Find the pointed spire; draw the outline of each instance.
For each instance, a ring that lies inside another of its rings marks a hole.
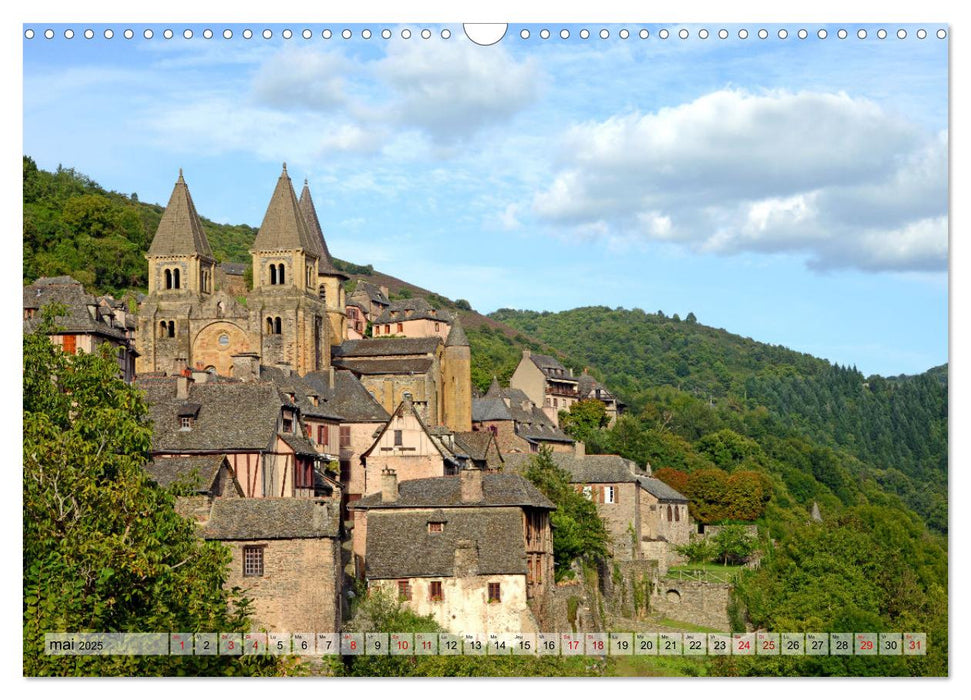
[[[299,205],[311,235],[318,247],[318,254],[321,258],[318,267],[319,274],[338,276],[344,279],[350,278],[334,266],[332,257],[326,244],[309,188],[309,180],[305,179],[304,186],[299,199]]]
[[[212,251],[194,205],[180,167],[179,175],[148,252],[148,256],[197,256],[209,260],[213,258]]]
[[[486,393],[486,397],[501,397],[501,387],[495,374],[487,392]]]
[[[470,344],[459,320],[457,316],[456,316],[453,321],[450,331],[446,339],[445,344],[446,347],[457,346],[470,346]]]
[[[314,256],[320,256],[319,248],[313,238],[300,208],[284,163],[282,172],[268,206],[264,218],[252,247],[252,251],[266,251],[302,249]]]

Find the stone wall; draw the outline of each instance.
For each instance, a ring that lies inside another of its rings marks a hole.
[[[339,542],[333,538],[237,541],[222,542],[233,551],[230,571],[225,585],[227,589],[238,586],[253,600],[253,629],[280,632],[339,632],[341,619],[338,583],[341,579]],[[264,576],[243,576],[243,546],[264,546]]]
[[[720,630],[730,631],[727,609],[730,599],[731,586],[727,584],[702,582],[661,577],[658,581],[651,599],[652,611],[671,619]]]
[[[638,496],[639,486],[635,483],[615,483],[613,484],[576,484],[577,489],[582,491],[585,486],[591,488],[591,495],[596,504],[598,514],[605,523],[610,540],[610,550],[615,558],[627,560],[637,558],[637,544],[640,539],[639,503]],[[604,493],[607,487],[614,487],[614,503],[601,502],[605,499]]]

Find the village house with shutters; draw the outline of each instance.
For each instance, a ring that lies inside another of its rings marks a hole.
[[[621,406],[605,388],[586,373],[576,377],[555,359],[526,351],[508,389],[495,382],[483,397],[472,398],[470,345],[459,319],[421,299],[390,301],[387,290],[360,279],[345,297],[345,276],[331,258],[306,181],[298,199],[284,165],[251,248],[253,280],[247,287],[241,264],[216,262],[181,170],[148,252],[149,290],[135,315],[116,299],[88,296],[72,278],[43,278],[24,288],[24,330],[34,329],[47,302],[60,301],[68,310],[51,339],[67,352],[91,352],[104,340],[116,347],[120,375],[145,393],[154,430],[147,473],[159,486],[178,489],[177,510],[197,524],[200,537],[225,544],[233,555],[227,587],[239,587],[253,600],[255,628],[283,632],[340,630],[348,606],[345,594],[355,576],[373,588],[388,590],[421,616],[428,614],[451,631],[538,632],[537,619],[553,587],[552,503],[518,473],[532,453],[549,446],[576,486],[598,504],[618,557],[670,559],[671,545],[686,539],[690,524],[684,497],[616,456],[590,456],[558,427],[558,411],[585,397],[603,401],[611,418]]]

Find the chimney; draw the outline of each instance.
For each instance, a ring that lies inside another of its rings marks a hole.
[[[580,457],[585,457],[585,443],[579,440],[574,443],[574,450],[575,456]]]
[[[233,377],[245,382],[259,380],[260,356],[256,353],[240,353],[232,355],[233,365]]]
[[[530,358],[531,354],[531,352],[528,348],[524,348],[522,351],[522,356],[525,360],[525,358]]]
[[[461,486],[461,501],[464,503],[478,503],[484,500],[482,471],[474,467],[468,467],[460,472]]]
[[[335,368],[332,366],[328,366],[328,388],[334,391],[335,387]]]
[[[210,372],[200,369],[191,369],[191,375],[193,382],[200,383],[205,383],[210,376]]]
[[[379,288],[381,292],[385,297],[389,297],[389,289],[387,286],[383,285],[379,287]]]
[[[187,358],[183,357],[175,357],[173,360],[173,364],[172,366],[174,374],[183,374],[188,368]]]
[[[454,570],[453,575],[457,577],[474,576],[479,574],[478,549],[477,542],[471,540],[463,539],[456,542],[456,548],[454,554]]]
[[[397,476],[395,470],[388,468],[384,468],[381,473],[381,499],[382,503],[393,503],[397,501],[399,496]]]
[[[187,400],[189,396],[189,388],[193,380],[191,377],[186,374],[180,374],[177,378],[176,386],[177,390],[176,398],[180,400]]]

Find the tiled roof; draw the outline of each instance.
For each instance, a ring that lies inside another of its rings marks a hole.
[[[322,373],[322,384],[315,380],[310,380],[277,367],[260,366],[260,379],[274,383],[282,394],[293,394],[295,399],[291,402],[288,396],[282,396],[280,399],[296,405],[304,416],[331,420],[340,420],[344,417],[339,411],[332,400],[334,391],[327,386],[327,373]],[[311,400],[311,396],[317,396],[317,405]]]
[[[371,302],[386,306],[391,305],[389,300],[380,287],[364,280],[358,280],[354,293],[354,296],[360,292],[366,294]]]
[[[190,383],[188,400],[176,399],[176,377],[143,377],[137,379],[136,386],[145,392],[154,426],[152,446],[153,451],[175,453],[186,451],[223,451],[264,450],[269,448],[276,434],[281,407],[280,396],[275,386],[268,382],[208,381],[204,383]],[[198,415],[189,430],[182,430],[178,418],[179,411],[185,403],[200,404]]]
[[[382,338],[355,340],[346,340],[341,345],[333,347],[333,354],[335,358],[396,356],[397,355],[427,355],[434,354],[442,341],[439,337],[412,338]]]
[[[225,459],[225,455],[206,455],[204,456],[159,458],[146,464],[145,469],[149,475],[159,486],[166,488],[174,483],[179,482],[194,486],[199,493],[210,493],[221,466]]]
[[[452,323],[452,317],[447,311],[434,309],[424,297],[418,297],[409,299],[397,300],[393,302],[374,320],[374,324],[424,319]]]
[[[217,498],[213,503],[209,521],[203,529],[204,539],[212,540],[312,539],[317,538],[336,538],[339,534],[339,510],[333,502],[315,499],[295,498]]]
[[[301,210],[284,164],[283,169],[268,206],[262,223],[252,246],[252,251],[268,251],[301,249],[314,256],[320,256],[320,246],[311,233]]]
[[[375,360],[360,358],[335,358],[333,365],[363,375],[400,374],[424,374],[432,365],[434,359],[426,357],[411,358],[379,359]]]
[[[551,356],[540,354],[531,353],[529,359],[549,378],[557,381],[576,382],[577,378],[572,375],[558,360]]]
[[[515,432],[521,437],[530,441],[572,443],[573,439],[560,430],[542,409],[534,405],[522,390],[511,388],[501,388],[495,380],[484,398],[472,400],[472,418],[473,422],[511,420],[515,422]]]
[[[609,400],[614,398],[606,387],[589,374],[583,373],[577,379],[579,384],[578,389],[581,398],[599,398],[602,400]],[[597,396],[598,389],[602,396]]]
[[[662,501],[689,502],[686,497],[662,481],[654,477],[638,476],[638,481],[644,489]]]
[[[487,397],[485,398],[472,398],[472,420],[476,422],[487,421],[493,421],[512,420],[512,416],[502,399]]]
[[[373,512],[368,517],[366,552],[366,576],[371,579],[422,577],[449,577],[455,575],[455,550],[461,546],[474,547],[477,555],[477,573],[483,575],[526,574],[524,537],[521,511],[516,508],[482,508],[484,509],[451,510],[435,517],[445,525],[441,533],[428,533],[429,512]]]
[[[298,455],[311,455],[315,456],[318,454],[312,442],[308,439],[301,436],[285,433],[279,433],[279,437]]]
[[[180,169],[179,176],[164,212],[148,252],[148,256],[198,256],[209,260],[213,259],[212,251]]]
[[[80,283],[67,275],[53,278],[40,278],[32,284],[23,288],[23,309],[41,309],[51,303],[60,303],[66,307],[66,315],[55,317],[54,324],[65,333],[89,333],[121,341],[126,339],[125,327],[113,325],[98,317],[99,311],[110,312],[107,308],[101,306],[93,295],[87,294]],[[42,324],[42,315],[38,313],[32,318],[24,321],[23,329],[26,334],[32,332]],[[110,311],[111,315],[105,318],[114,318],[114,313]]]
[[[445,342],[446,347],[461,346],[469,346],[470,344],[462,326],[460,321],[456,317]]]
[[[235,275],[242,275],[245,273],[246,265],[241,263],[233,263],[225,262],[218,265],[226,274]]]
[[[380,493],[367,496],[353,503],[350,507],[361,509],[412,508],[449,508],[515,506],[554,509],[553,503],[528,481],[517,474],[501,473],[482,473],[484,501],[476,503],[463,503],[461,497],[461,476],[435,477],[403,481],[398,484],[399,496],[396,502],[382,502]]]
[[[570,474],[572,483],[634,483],[638,478],[634,471],[636,467],[633,462],[617,455],[587,455],[579,456],[571,453],[553,452],[552,457],[556,464]],[[507,470],[518,473],[525,469],[531,456],[526,454],[512,454],[504,456]]]
[[[454,432],[455,447],[461,450],[475,461],[480,462],[485,462],[489,468],[496,469],[502,466],[502,457],[497,448],[495,437],[490,431]],[[496,449],[489,449],[496,444]]]

